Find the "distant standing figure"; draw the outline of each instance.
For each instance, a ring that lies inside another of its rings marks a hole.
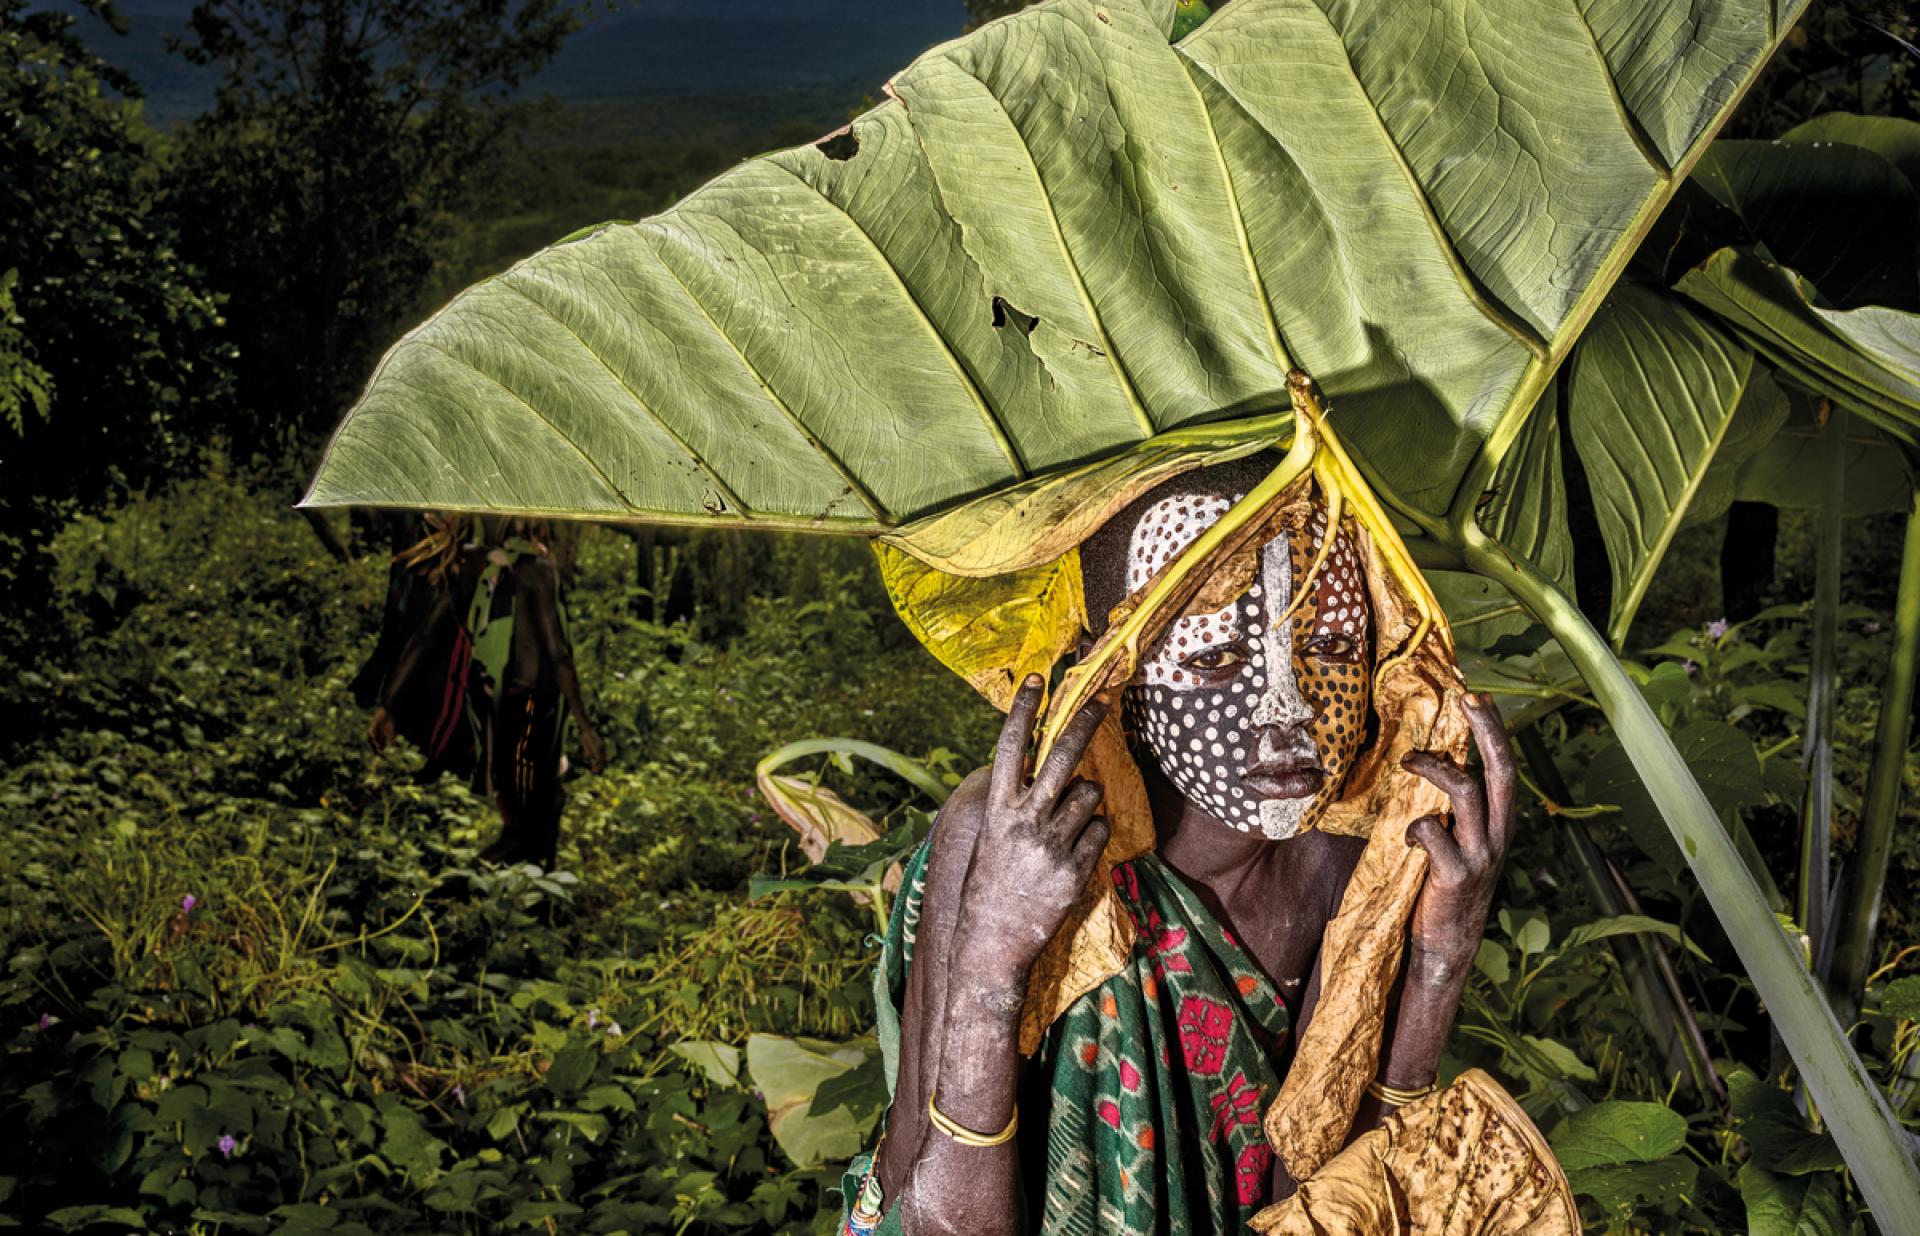
[[[353,684],[357,701],[376,705],[368,737],[375,750],[382,752],[396,734],[406,737],[427,756],[421,779],[430,782],[443,772],[478,781],[477,738],[467,701],[472,658],[471,641],[465,621],[484,556],[483,548],[468,541],[469,523],[458,516],[425,515],[419,523],[422,537],[394,553],[379,643]]]
[[[397,730],[390,710],[419,680],[431,677],[444,699],[462,699],[479,757],[473,788],[491,795],[501,817],[501,834],[479,854],[489,862],[532,862],[551,869],[559,843],[564,796],[560,778],[566,767],[566,706],[580,729],[580,746],[594,773],[605,767],[605,755],[581,694],[568,634],[559,574],[543,536],[527,535],[517,521],[505,539],[490,549],[467,547],[459,573],[466,579],[440,595],[401,653],[386,684],[386,704],[375,712],[368,738],[375,750],[385,750]],[[463,663],[441,672],[445,640],[435,638],[456,601],[466,601],[465,624],[457,624]]]
[[[534,862],[549,868],[555,859],[564,794],[559,781],[565,766],[565,705],[579,727],[582,752],[594,772],[604,768],[604,750],[584,706],[573,661],[559,578],[545,537],[522,535],[518,523],[502,544],[487,551],[468,614],[474,676],[469,703],[484,720],[481,739],[488,785],[502,816],[502,833],[480,856],[494,862]]]

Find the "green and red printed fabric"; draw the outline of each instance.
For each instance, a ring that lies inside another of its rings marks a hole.
[[[1195,1236],[1243,1232],[1250,1217],[1270,1202],[1273,1156],[1260,1123],[1276,1089],[1292,1022],[1290,1010],[1245,950],[1171,870],[1150,854],[1114,869],[1113,879],[1138,931],[1128,966],[1071,1006],[1052,1026],[1022,1085],[1020,1144],[1026,1210],[1041,1236]],[[927,848],[923,847],[906,870],[876,978],[891,1086],[896,1084],[898,1020],[922,897]],[[870,1160],[863,1154],[848,1170],[848,1197],[857,1192]],[[889,1199],[881,1233],[899,1232],[897,1199]]]

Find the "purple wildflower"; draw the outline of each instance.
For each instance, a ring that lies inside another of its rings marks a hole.
[[[453,1087],[451,1092],[453,1097],[460,1105],[465,1106],[466,1098],[463,1085],[456,1083]]]
[[[758,823],[761,818],[759,813],[756,811],[749,814],[749,823]]]
[[[1683,669],[1686,674],[1690,676],[1696,674],[1698,667],[1694,660],[1688,659],[1683,662]]]
[[[238,1141],[230,1134],[223,1134],[218,1141],[217,1146],[224,1158],[230,1159],[238,1147]]]
[[[599,1021],[599,1012],[597,1008],[588,1010],[587,1025],[590,1030],[598,1027]]]
[[[37,1029],[42,1032],[49,1031],[59,1020],[49,1013],[43,1012],[38,1019],[37,1024]]]
[[[190,914],[193,910],[197,903],[197,897],[190,893],[182,897],[181,906],[182,912]]]
[[[1706,624],[1705,632],[1709,638],[1718,641],[1727,635],[1730,625],[1728,620],[1723,617],[1711,621]]]
[[[1864,634],[1871,635],[1879,633],[1882,629],[1882,624],[1876,621],[1869,620],[1863,623],[1861,629]]]

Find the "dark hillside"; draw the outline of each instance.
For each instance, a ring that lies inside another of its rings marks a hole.
[[[529,95],[549,95],[564,103],[682,95],[688,110],[712,110],[721,94],[828,88],[853,100],[878,91],[885,79],[928,47],[959,34],[968,16],[960,0],[850,0],[842,4],[819,0],[723,0],[697,5],[661,0],[630,0],[609,11],[596,11],[555,62],[530,84]],[[218,76],[167,52],[167,38],[184,33],[192,0],[135,0],[120,6],[130,28],[122,38],[91,17],[82,19],[91,46],[127,69],[146,92],[148,116],[163,128],[203,111],[211,100]]]

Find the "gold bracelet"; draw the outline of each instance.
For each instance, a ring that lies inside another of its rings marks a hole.
[[[1405,1089],[1388,1086],[1375,1079],[1366,1086],[1366,1094],[1394,1107],[1403,1107],[1433,1094],[1437,1089],[1437,1082],[1431,1082],[1422,1087]]]
[[[951,1139],[963,1145],[985,1148],[999,1146],[1011,1140],[1017,1131],[1019,1115],[1017,1105],[1007,1126],[997,1134],[989,1135],[974,1132],[957,1123],[940,1111],[935,1104],[934,1096],[930,1093],[927,1105],[929,1117],[936,1128]]]

